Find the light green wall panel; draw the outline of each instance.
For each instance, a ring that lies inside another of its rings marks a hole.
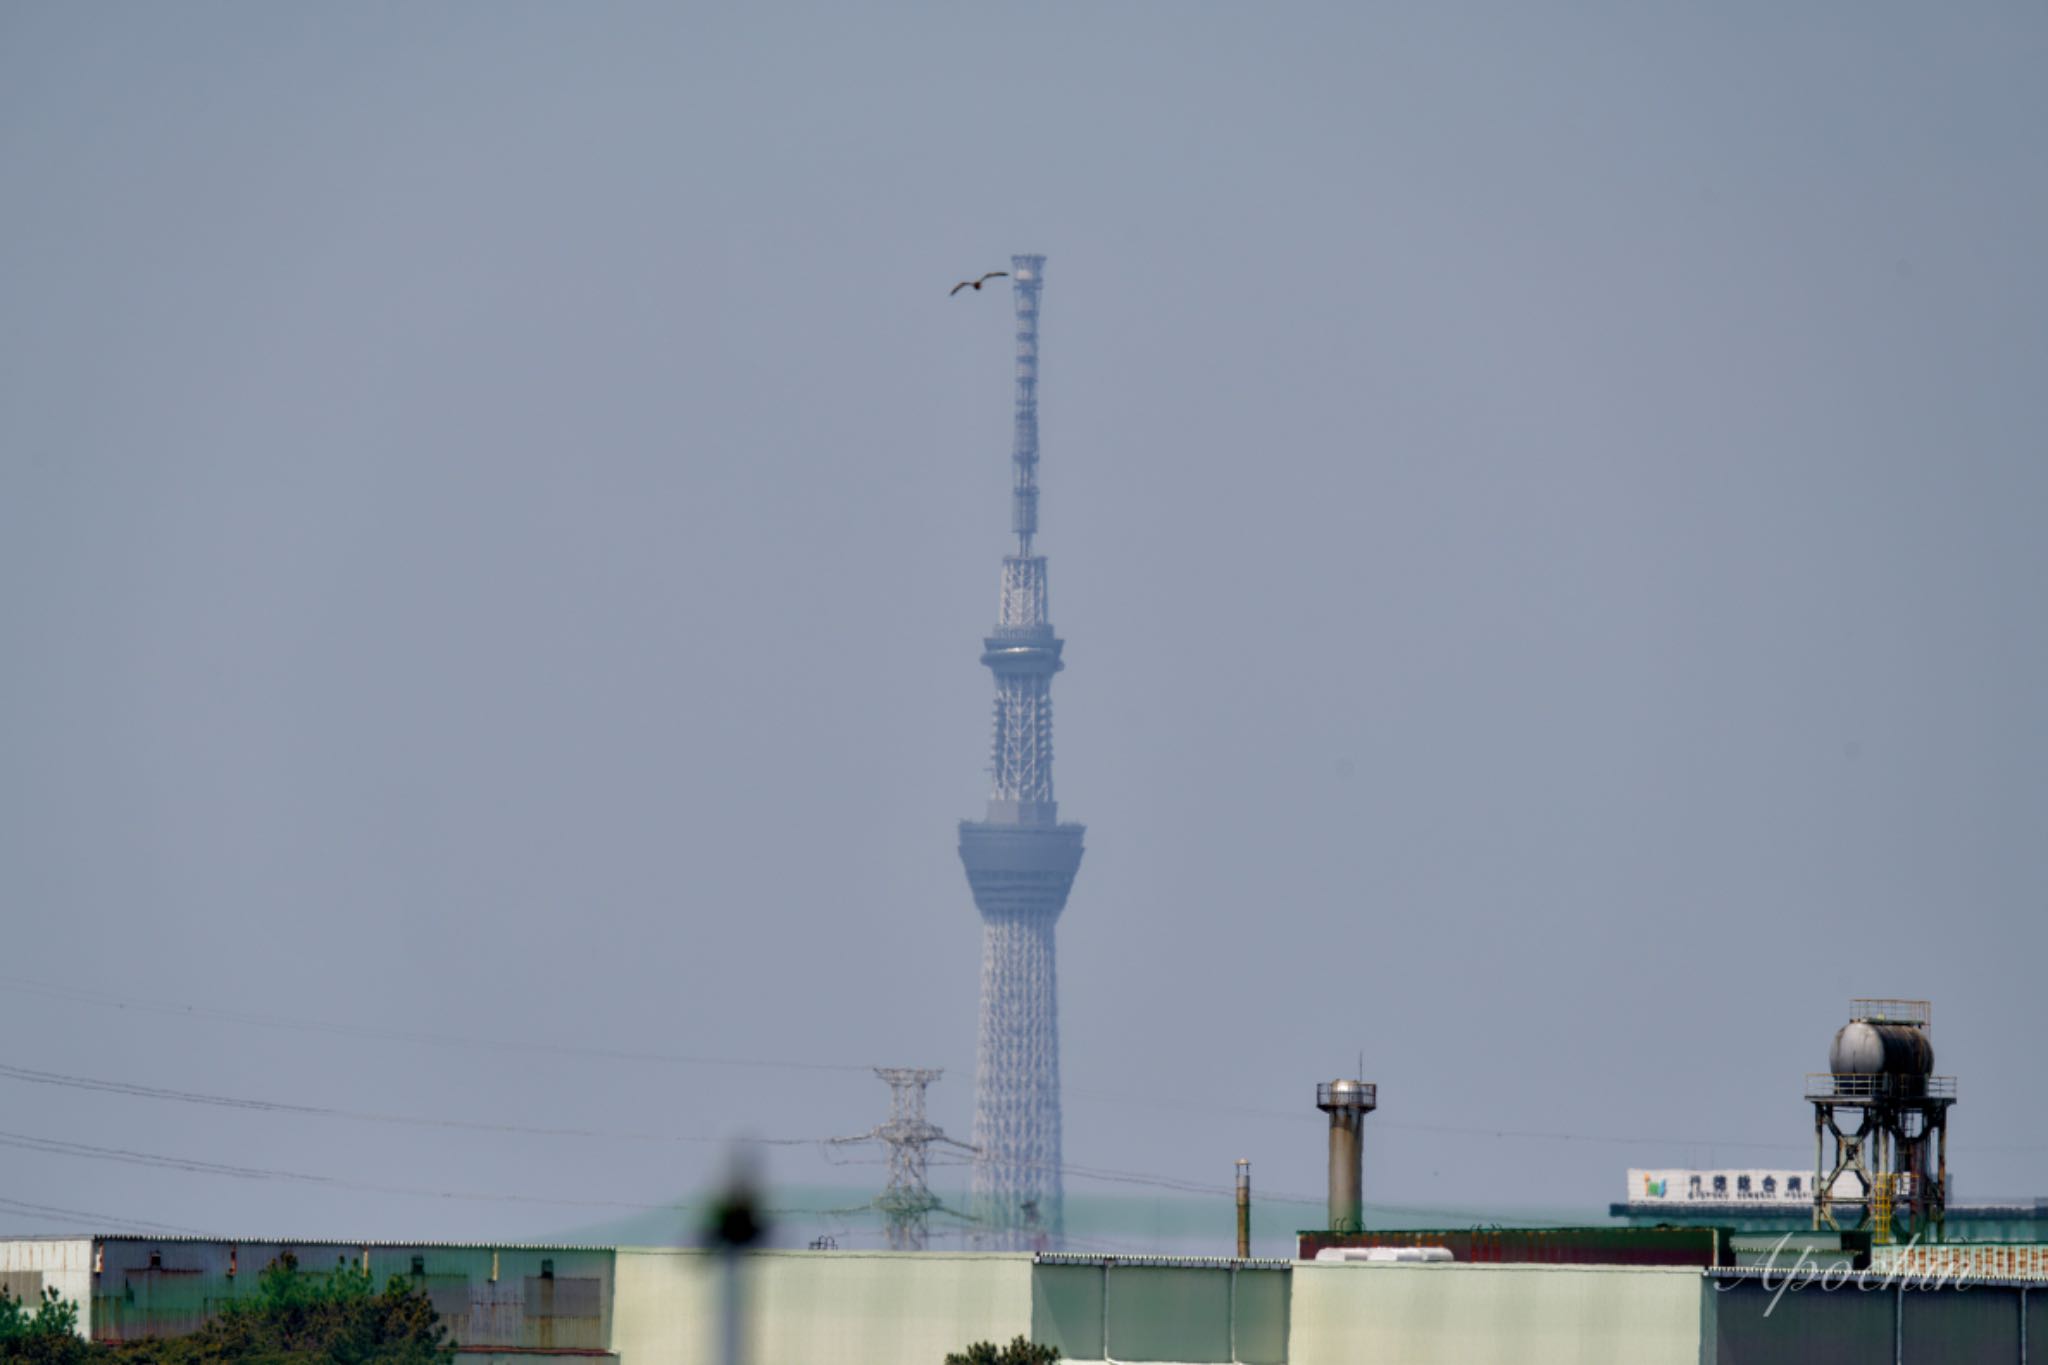
[[[749,1255],[742,1270],[749,1359],[756,1365],[940,1365],[946,1355],[980,1339],[1003,1342],[1032,1331],[1032,1266],[1028,1255],[768,1251]],[[686,1365],[717,1360],[720,1259],[709,1252],[663,1249],[620,1249],[613,1348],[627,1365]]]
[[[1202,1363],[1231,1361],[1230,1273],[1227,1269],[1147,1266],[1112,1266],[1106,1273],[1108,1312],[1108,1357],[1117,1361]]]
[[[1700,1358],[1702,1274],[1691,1268],[1630,1268],[1527,1265],[1394,1265],[1311,1263],[1293,1269],[1291,1365],[1347,1365],[1383,1361],[1411,1365],[1696,1365]]]
[[[1057,1348],[1065,1360],[1092,1361],[1104,1358],[1104,1289],[1102,1268],[1094,1265],[1040,1265],[1033,1268],[1033,1302],[1031,1339]]]
[[[1284,1270],[1240,1270],[1236,1290],[1236,1358],[1247,1365],[1281,1365],[1288,1360],[1289,1315],[1291,1272]]]

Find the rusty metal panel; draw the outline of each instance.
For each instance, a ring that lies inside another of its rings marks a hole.
[[[423,1289],[442,1321],[461,1345],[472,1327],[472,1286],[468,1275],[443,1273],[418,1277],[414,1281],[414,1287]]]
[[[601,1314],[602,1282],[595,1277],[569,1277],[559,1278],[527,1277],[525,1281],[525,1310],[528,1316],[540,1318],[561,1317],[597,1317]]]
[[[520,1341],[524,1315],[525,1297],[521,1283],[502,1280],[472,1285],[462,1340],[471,1343],[501,1343]]]
[[[597,1349],[603,1347],[602,1325],[603,1283],[594,1277],[531,1276],[524,1280],[526,1329],[534,1335],[533,1345],[550,1349]]]
[[[211,1319],[223,1304],[237,1296],[231,1244],[113,1238],[101,1241],[94,1267],[90,1329],[94,1341],[119,1342],[187,1334]]]

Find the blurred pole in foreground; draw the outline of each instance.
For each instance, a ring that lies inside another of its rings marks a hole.
[[[725,1365],[744,1365],[745,1351],[743,1343],[745,1312],[742,1270],[746,1249],[763,1237],[767,1229],[758,1207],[753,1152],[743,1145],[735,1149],[727,1182],[713,1206],[707,1239],[720,1250],[721,1300],[718,1359]]]

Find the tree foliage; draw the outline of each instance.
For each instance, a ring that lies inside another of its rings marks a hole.
[[[393,1277],[380,1294],[367,1273],[340,1262],[331,1273],[304,1273],[289,1253],[263,1270],[253,1294],[230,1303],[200,1329],[185,1336],[112,1345],[90,1344],[77,1335],[78,1309],[47,1290],[42,1308],[32,1318],[18,1302],[0,1298],[0,1363],[18,1365],[453,1365],[455,1350],[427,1295],[400,1277]]]
[[[304,1273],[289,1253],[263,1270],[255,1293],[232,1303],[198,1331],[184,1337],[138,1343],[122,1348],[114,1365],[308,1365],[326,1361],[336,1365],[450,1365],[455,1351],[426,1294],[397,1276],[379,1294],[368,1273],[340,1263],[327,1274]]]
[[[1020,1334],[1007,1345],[999,1347],[994,1343],[985,1341],[971,1344],[964,1352],[948,1353],[944,1365],[1057,1365],[1062,1357],[1055,1347],[1032,1342]]]
[[[46,1288],[34,1313],[8,1290],[0,1287],[0,1361],[30,1365],[72,1365],[89,1360],[92,1348],[78,1335],[78,1306],[62,1299],[56,1290]]]

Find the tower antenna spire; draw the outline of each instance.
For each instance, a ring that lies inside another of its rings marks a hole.
[[[1012,273],[1016,315],[1016,355],[1012,519],[1019,557],[1030,557],[1037,526],[1038,491],[1036,477],[1038,460],[1037,385],[1038,327],[1044,256],[1014,256]]]
[[[991,1249],[1034,1249],[1057,1241],[1062,1234],[1061,1129],[1054,932],[1083,853],[1083,826],[1059,823],[1053,789],[1051,679],[1062,667],[1062,643],[1050,625],[1045,558],[1033,553],[1038,497],[1038,330],[1044,256],[1022,254],[1011,258],[1017,345],[1012,517],[1017,552],[1003,558],[998,623],[984,642],[983,660],[996,684],[992,785],[985,819],[960,823],[960,853],[984,927],[974,1145],[973,1208],[982,1244]]]

